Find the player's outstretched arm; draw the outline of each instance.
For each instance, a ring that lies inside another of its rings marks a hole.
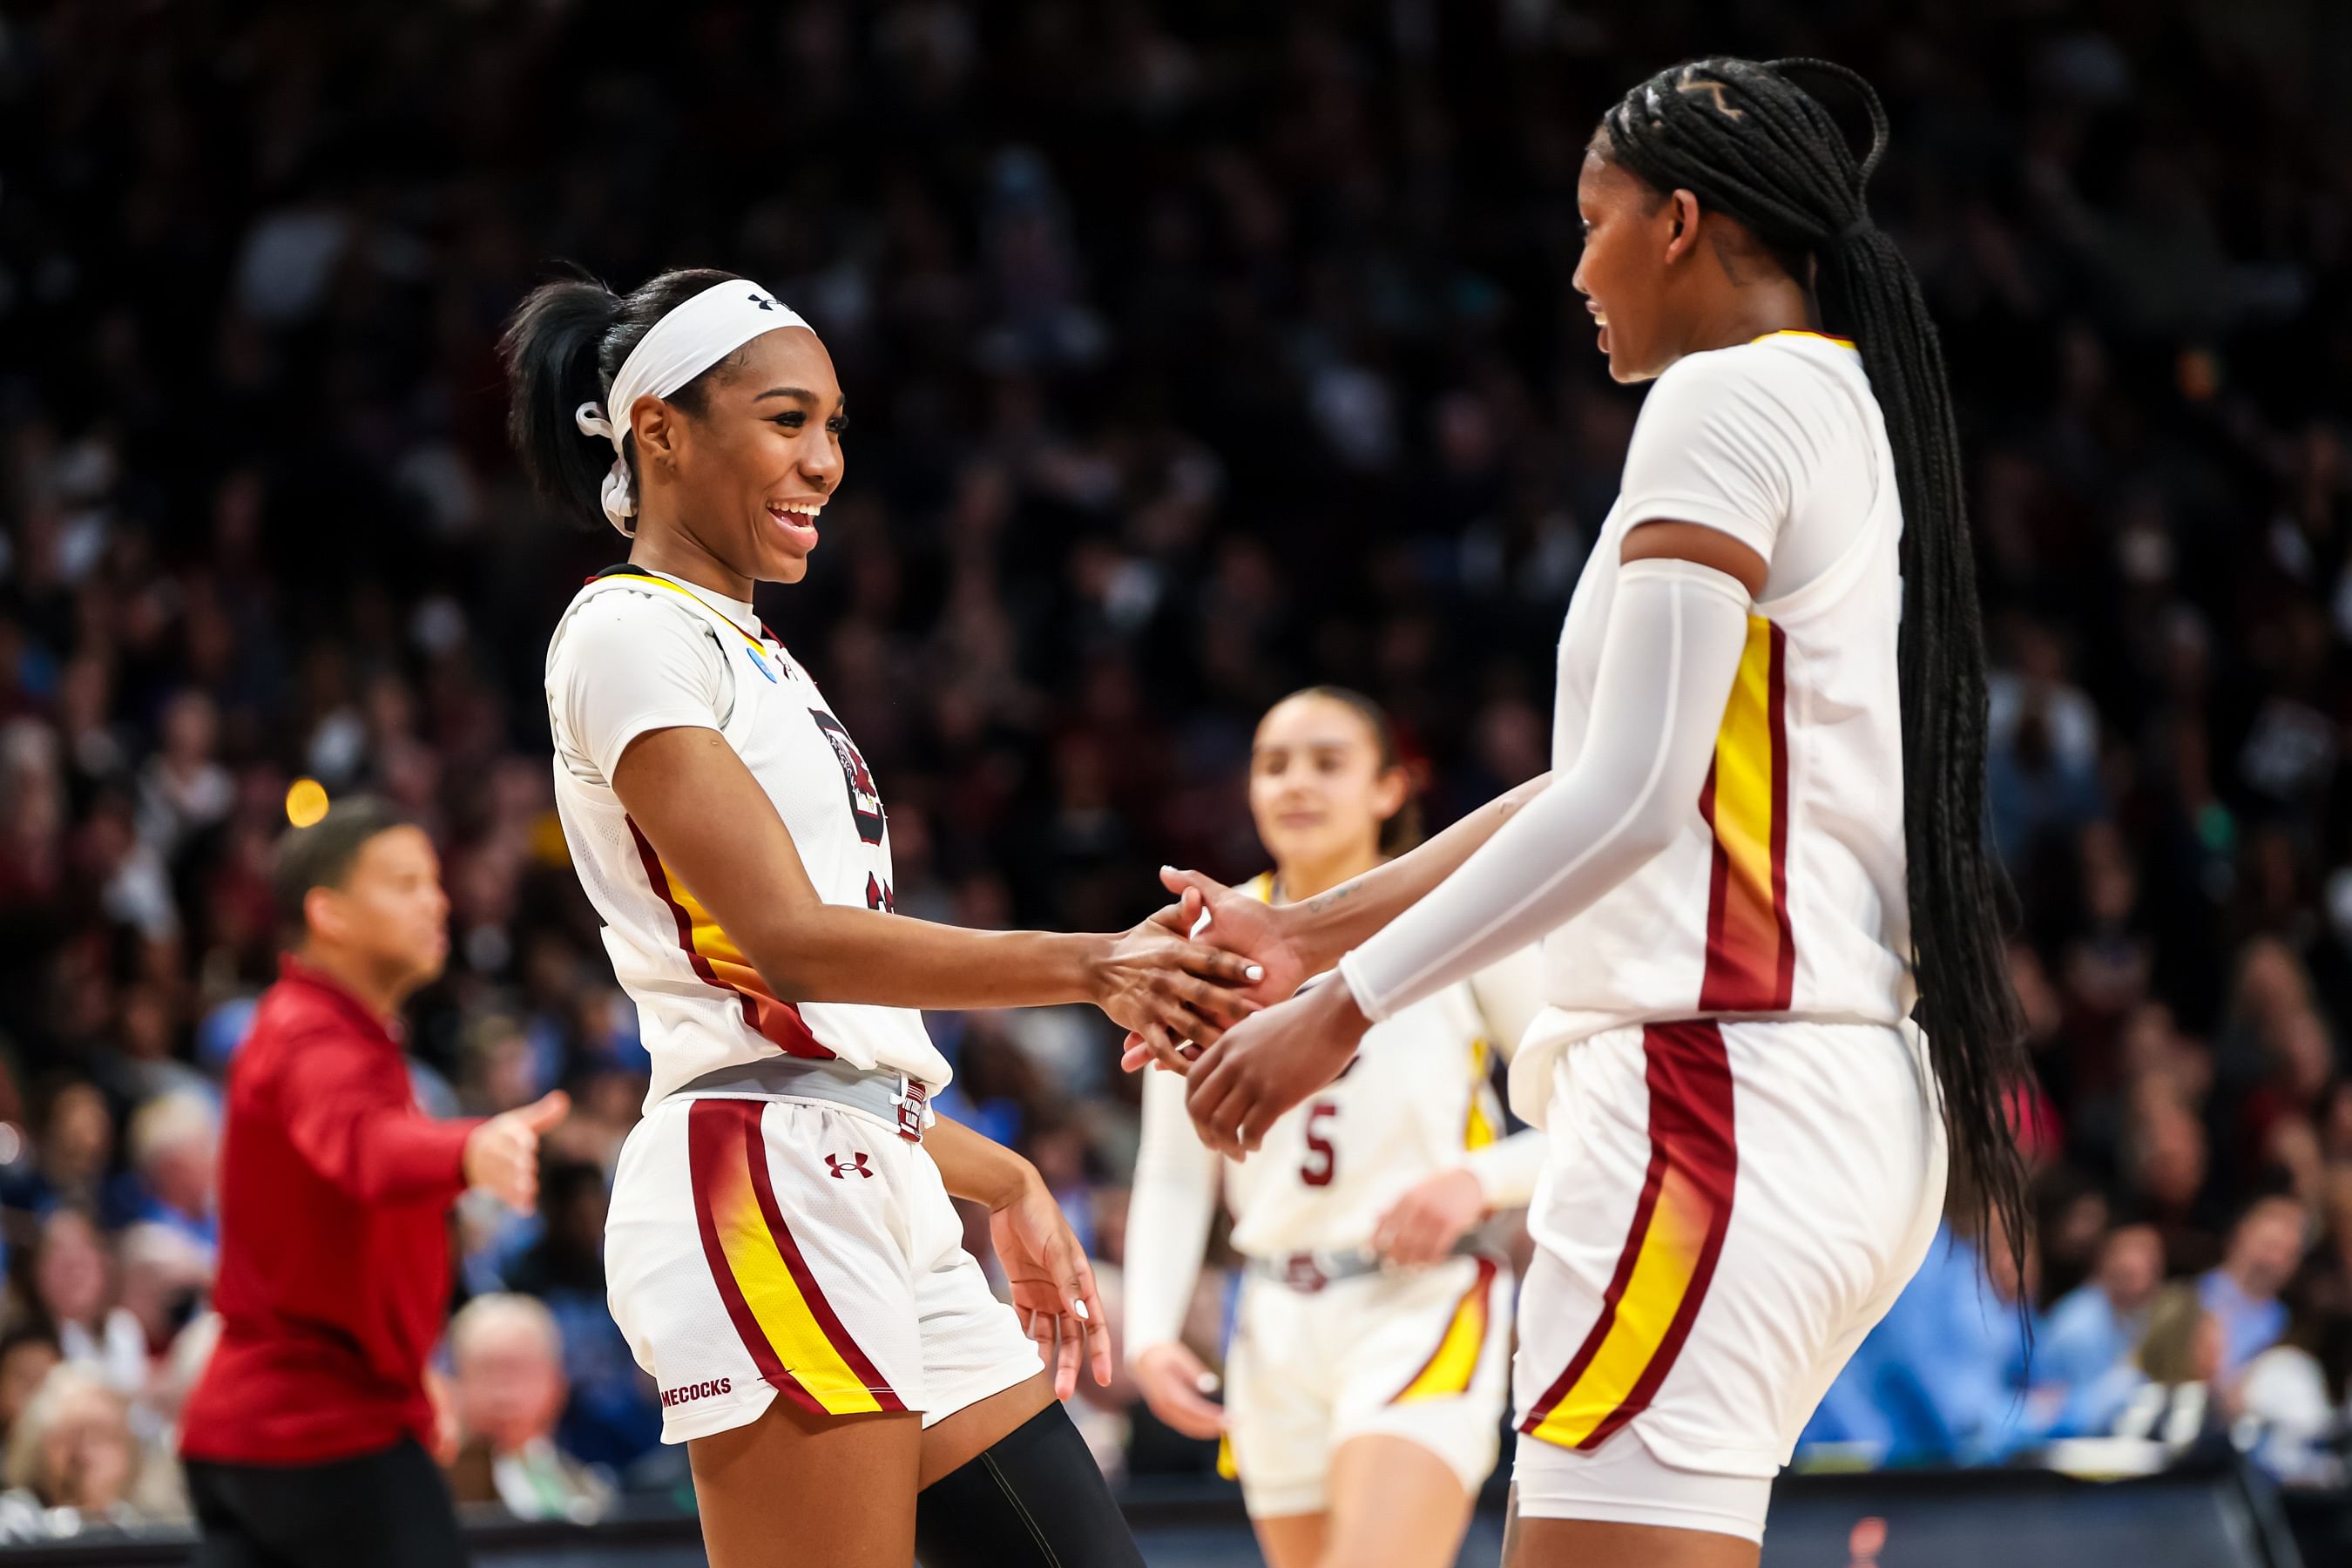
[[[846,1002],[922,1008],[967,1008],[1091,1002],[1126,1026],[1206,1040],[1254,1009],[1241,990],[1253,983],[1253,961],[1188,939],[1151,921],[1119,935],[979,931],[824,901],[810,879],[792,837],[767,794],[716,730],[682,725],[648,731],[630,743],[612,771],[612,788],[669,874],[684,884],[741,949],[778,996],[788,1001]]]
[[[1198,892],[1212,918],[1202,935],[1220,945],[1268,960],[1269,984],[1295,972],[1294,984],[1328,969],[1341,955],[1370,936],[1440,884],[1492,837],[1515,815],[1549,784],[1549,772],[1513,788],[1412,850],[1322,894],[1293,904],[1271,906],[1196,871],[1163,868],[1162,880],[1171,893]],[[1176,905],[1155,917],[1172,928],[1181,923]]]

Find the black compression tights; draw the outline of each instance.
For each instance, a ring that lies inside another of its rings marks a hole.
[[[1143,1560],[1088,1448],[1058,1402],[919,1494],[916,1521],[917,1557],[923,1568],[1143,1568]]]

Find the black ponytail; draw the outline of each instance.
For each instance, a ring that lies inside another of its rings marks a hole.
[[[499,343],[509,383],[509,434],[534,489],[548,508],[585,527],[607,527],[600,491],[614,458],[609,441],[579,429],[574,414],[583,402],[603,403],[626,356],[652,326],[683,300],[737,275],[714,269],[680,269],[660,274],[623,297],[584,270],[565,266],[570,276],[541,285],[526,296]],[[698,413],[707,372],[667,399]],[[627,410],[608,411],[616,421],[626,417]],[[634,479],[634,450],[627,452]]]
[[[1828,62],[1798,58],[1763,64],[1718,57],[1672,68],[1638,86],[1605,115],[1594,149],[1663,193],[1687,188],[1703,207],[1739,220],[1776,254],[1807,259],[1828,330],[1853,338],[1885,419],[1905,520],[1900,552],[1903,594],[1899,658],[1908,898],[1919,1021],[1928,1036],[1952,1149],[1954,1209],[1979,1239],[2003,1237],[2022,1278],[2030,1231],[2028,1181],[2009,1116],[2009,1096],[2028,1076],[2019,1007],[2009,981],[2000,916],[2004,884],[1986,848],[1984,777],[1988,720],[1985,663],[1958,445],[1937,333],[1913,274],[1891,239],[1869,221],[1864,188],[1887,145],[1888,120],[1877,95],[1857,73]],[[1859,100],[1870,121],[1871,145],[1859,161],[1831,113],[1799,80],[1841,86]]]

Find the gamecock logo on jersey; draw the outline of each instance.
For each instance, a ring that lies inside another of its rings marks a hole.
[[[812,718],[832,745],[846,784],[850,807],[861,841],[876,847],[881,844],[887,819],[870,769],[845,728],[831,714],[812,709]]]

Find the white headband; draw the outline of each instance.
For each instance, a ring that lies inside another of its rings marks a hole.
[[[667,397],[748,342],[769,331],[809,323],[757,284],[744,279],[731,279],[701,291],[671,310],[650,328],[627,356],[615,377],[605,406],[587,401],[574,411],[580,431],[609,440],[617,455],[600,491],[605,517],[625,536],[633,535],[636,507],[623,445],[631,429],[630,414],[637,399],[646,395]]]

